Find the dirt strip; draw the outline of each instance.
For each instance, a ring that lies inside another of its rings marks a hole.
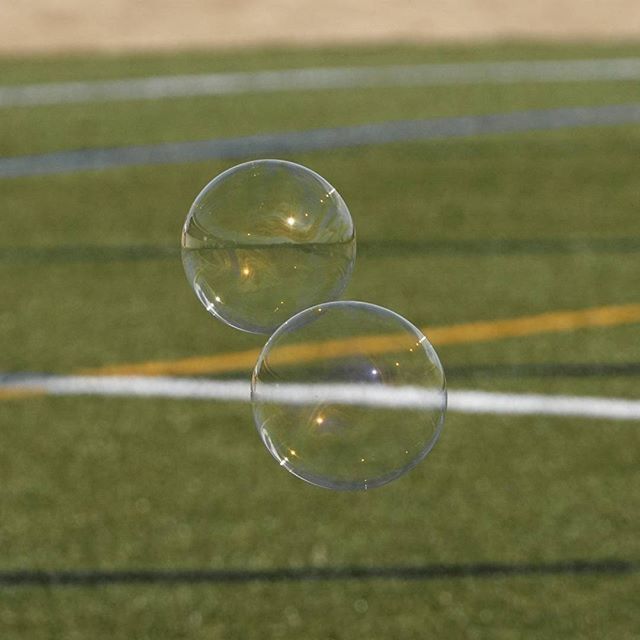
[[[505,39],[608,40],[640,38],[640,0],[634,0],[486,0],[400,0],[386,1],[344,0],[189,0],[182,2],[163,0],[103,0],[97,3],[78,0],[0,0],[0,53],[23,54],[48,52],[166,50],[285,44],[302,45],[377,42],[426,42]]]

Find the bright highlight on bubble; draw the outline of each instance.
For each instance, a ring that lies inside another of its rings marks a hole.
[[[334,187],[318,174],[303,166],[282,160],[257,160],[233,167],[214,178],[199,194],[190,209],[182,232],[182,260],[188,280],[204,307],[213,315],[234,328],[249,332],[269,334],[292,315],[317,303],[334,300],[340,296],[349,281],[354,264],[356,247],[354,226],[347,206]]]
[[[386,484],[406,473],[422,460],[434,446],[442,429],[446,407],[446,387],[444,373],[436,352],[419,329],[393,311],[369,303],[345,301],[325,303],[302,311],[279,327],[262,350],[252,377],[252,403],[255,422],[263,442],[280,465],[309,483],[332,489],[367,489]]]

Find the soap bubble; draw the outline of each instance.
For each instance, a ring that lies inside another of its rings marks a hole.
[[[251,396],[255,422],[264,444],[280,465],[309,483],[332,489],[368,489],[388,483],[406,473],[423,459],[436,443],[443,425],[447,399],[444,373],[436,352],[423,334],[407,320],[390,310],[364,302],[343,301],[322,304],[300,312],[278,328],[263,348],[252,375]]]
[[[338,192],[322,177],[306,167],[282,160],[256,160],[233,167],[214,178],[199,194],[190,209],[182,232],[182,260],[189,281],[200,301],[210,313],[234,328],[255,333],[270,333],[290,316],[314,304],[338,298],[349,281],[355,258],[355,230],[349,210]]]

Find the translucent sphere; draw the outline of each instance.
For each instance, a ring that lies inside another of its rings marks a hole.
[[[309,483],[333,489],[368,489],[388,483],[410,470],[426,456],[437,441],[443,425],[447,399],[444,373],[436,352],[421,331],[398,314],[379,306],[363,302],[341,301],[322,304],[303,311],[284,323],[270,338],[263,349],[253,372],[251,388],[254,419],[263,442],[280,465]]]
[[[200,301],[210,313],[234,328],[255,333],[270,333],[292,315],[317,303],[337,299],[347,285],[354,265],[356,247],[354,226],[347,206],[336,190],[322,177],[306,167],[282,160],[257,160],[233,167],[214,178],[199,194],[190,209],[182,232],[182,258],[187,277]]]

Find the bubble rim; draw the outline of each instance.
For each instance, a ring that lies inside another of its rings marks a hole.
[[[290,166],[304,170],[310,173],[335,192],[337,196],[341,199],[349,216],[352,230],[352,239],[356,244],[356,230],[351,212],[346,202],[339,191],[329,181],[316,171],[304,165],[288,160],[276,158],[261,158],[247,161],[229,167],[215,176],[204,185],[192,202],[182,227],[181,240],[181,248],[184,248],[184,239],[190,218],[192,217],[195,207],[208,190],[214,183],[219,181],[229,174],[245,167],[267,163],[277,163]]]

